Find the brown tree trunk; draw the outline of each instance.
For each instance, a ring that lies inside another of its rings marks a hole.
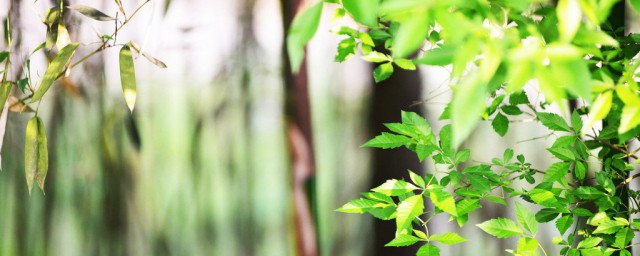
[[[292,170],[292,174],[294,205],[294,212],[297,255],[312,256],[318,255],[317,239],[314,220],[311,208],[310,197],[306,184],[314,178],[315,168],[311,121],[310,103],[309,99],[306,66],[306,62],[303,58],[299,73],[292,75],[285,39],[283,49],[283,66],[285,85],[285,109],[287,120],[287,134]],[[285,36],[288,31],[294,16],[300,8],[303,1],[299,0],[282,0],[281,3]]]
[[[401,110],[417,112],[421,114],[420,105],[411,106],[413,102],[421,101],[421,78],[419,72],[396,69],[393,75],[387,80],[375,85],[373,95],[370,117],[370,128],[373,136],[385,131],[384,123],[400,122]],[[405,148],[390,149],[374,149],[373,163],[374,173],[371,187],[375,187],[392,178],[409,180],[407,169],[422,174],[423,169],[415,153]],[[407,247],[383,247],[394,238],[396,229],[394,221],[383,221],[376,219],[374,226],[375,235],[373,251],[374,255],[384,256],[393,255],[414,255],[418,249],[418,245]]]

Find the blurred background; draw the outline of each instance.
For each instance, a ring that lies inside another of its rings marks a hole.
[[[418,71],[396,72],[390,80],[374,85],[371,73],[374,67],[356,57],[342,63],[334,62],[335,49],[341,38],[329,30],[348,21],[331,24],[332,6],[326,5],[316,37],[310,42],[302,72],[292,76],[283,46],[286,29],[296,11],[311,3],[300,0],[151,0],[117,37],[120,42],[134,41],[148,53],[164,61],[169,68],[161,69],[137,57],[138,104],[131,114],[125,104],[120,85],[117,48],[107,49],[73,70],[71,76],[55,84],[43,100],[39,114],[43,117],[49,141],[50,167],[44,194],[36,188],[29,197],[24,174],[24,130],[33,113],[7,112],[0,120],[1,149],[0,196],[0,255],[412,255],[417,248],[383,248],[394,236],[394,222],[375,222],[372,217],[339,213],[333,210],[387,179],[407,177],[407,169],[422,173],[430,171],[431,163],[420,163],[414,154],[404,149],[380,151],[359,147],[383,129],[383,123],[400,121],[400,110],[417,111],[429,119],[437,132],[444,124],[437,120],[450,95],[447,67],[420,67]],[[504,139],[497,136],[488,123],[482,123],[467,143],[473,160],[486,163],[509,147],[524,155],[540,170],[554,161],[546,151],[548,131],[533,123],[513,123]],[[22,66],[30,53],[45,40],[46,26],[41,22],[44,11],[60,1],[0,0],[0,18],[12,16],[15,56],[9,79],[23,78]],[[441,246],[442,255],[505,255],[504,248],[515,248],[515,240],[496,240],[473,226],[491,217],[513,215],[507,207],[487,203],[461,230],[442,215],[429,224],[431,234],[455,230],[471,240],[460,246]],[[72,40],[82,42],[75,59],[94,51],[99,35],[113,33],[113,22],[98,22],[71,12],[66,18]],[[87,0],[64,0],[64,4],[83,4],[113,15],[119,8],[111,1]],[[40,52],[30,57],[32,76],[39,82],[46,67],[46,57]],[[551,243],[552,228],[542,229],[540,237],[550,255],[559,255]],[[122,1],[129,14],[145,1]]]

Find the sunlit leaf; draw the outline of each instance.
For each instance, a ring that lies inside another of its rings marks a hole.
[[[435,241],[443,244],[450,245],[456,244],[468,241],[468,239],[461,236],[456,233],[451,232],[447,232],[447,233],[436,235],[431,236],[429,240],[431,241]]]
[[[387,79],[392,75],[394,70],[393,65],[389,62],[390,63],[386,63],[379,65],[376,69],[375,68],[373,73],[375,82],[378,83],[383,81]]]
[[[596,98],[591,107],[589,113],[589,123],[587,128],[591,128],[594,122],[604,119],[608,114],[611,108],[612,104],[613,95],[612,91],[605,91]]]
[[[400,203],[397,209],[396,220],[397,230],[404,230],[411,227],[411,224],[414,218],[415,218],[422,214],[424,209],[424,203],[422,194],[409,197]]]
[[[87,17],[100,21],[109,21],[114,20],[116,19],[92,7],[81,5],[70,5],[72,6],[68,6],[68,8],[76,11]]]
[[[525,232],[513,221],[508,219],[502,218],[498,218],[496,219],[492,219],[476,225],[484,231],[498,238],[506,238],[515,236],[523,234]]]
[[[125,101],[131,112],[135,106],[136,98],[136,81],[134,64],[131,51],[129,45],[124,45],[121,49],[119,54],[120,72],[122,87],[124,95]]]
[[[487,86],[480,81],[479,76],[471,75],[471,77],[467,77],[463,82],[456,87],[452,104],[453,145],[456,148],[468,137],[475,128],[486,106],[485,101],[486,87]]]
[[[297,73],[301,65],[304,54],[304,45],[313,37],[317,30],[319,24],[323,6],[323,2],[321,1],[297,14],[291,25],[286,39],[287,49],[291,65],[291,70],[295,73]]]
[[[394,39],[393,52],[394,57],[401,58],[408,56],[417,50],[423,43],[429,31],[428,24],[428,17],[425,13],[420,15],[414,15],[401,23]]]
[[[419,249],[417,252],[416,256],[440,256],[440,252],[439,248],[431,244],[426,244],[419,248]]]
[[[79,44],[77,43],[72,43],[63,48],[53,60],[49,65],[46,70],[42,81],[40,85],[37,89],[32,98],[31,102],[35,102],[40,100],[45,94],[53,83],[64,71],[67,64],[70,60]]]
[[[47,142],[45,130],[43,122],[39,117],[36,116],[28,121],[25,136],[25,171],[26,179],[30,195],[31,193],[34,181],[35,179],[40,187],[44,192],[44,184],[48,168],[48,159]]]
[[[535,236],[538,230],[538,223],[536,219],[534,214],[532,214],[530,210],[519,203],[515,202],[516,207],[515,211],[518,222],[527,230],[529,231]]]
[[[557,5],[558,27],[560,34],[561,39],[566,42],[569,42],[573,39],[579,28],[582,20],[582,10],[578,0],[559,0]]]
[[[403,235],[399,235],[393,239],[393,240],[386,244],[385,245],[385,246],[390,247],[395,247],[408,246],[416,243],[417,242],[423,240],[419,238],[411,235],[401,234]]]
[[[379,4],[380,0],[342,0],[342,4],[345,10],[357,21],[362,24],[372,28],[376,27],[378,22],[377,21]]]

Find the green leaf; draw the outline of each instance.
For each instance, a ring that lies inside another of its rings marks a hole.
[[[565,235],[563,234],[572,226],[573,222],[573,216],[569,215],[567,215],[556,220],[555,224],[561,235]]]
[[[87,17],[100,21],[111,21],[116,19],[94,8],[88,6],[80,5],[72,5],[67,7],[68,8],[76,11]]]
[[[342,0],[342,4],[345,10],[350,14],[352,18],[358,22],[371,28],[377,27],[378,21],[378,16],[379,0]]]
[[[511,220],[503,218],[499,218],[495,219],[492,219],[476,225],[484,231],[498,238],[507,238],[523,234],[524,232],[516,223]]]
[[[513,94],[509,95],[509,103],[512,105],[524,104],[528,104],[530,103],[527,95],[523,90],[512,93]]]
[[[551,221],[555,219],[559,214],[556,209],[550,208],[542,208],[535,216],[537,221],[541,223],[543,223]]]
[[[375,82],[378,83],[383,81],[387,79],[392,75],[394,70],[393,65],[389,62],[390,63],[386,63],[382,64],[375,68],[373,73]]]
[[[357,46],[356,41],[353,37],[349,37],[349,38],[343,40],[338,43],[338,49],[336,53],[336,58],[334,59],[338,62],[342,62],[349,59],[355,55]]]
[[[16,84],[19,90],[23,93],[25,93],[25,89],[29,83],[29,79],[28,78],[25,78],[18,80]]]
[[[298,73],[304,54],[304,45],[313,37],[317,30],[319,24],[323,6],[323,2],[319,1],[318,3],[296,15],[292,23],[286,38],[287,50],[291,64],[291,68],[294,73]]]
[[[610,111],[612,104],[613,95],[612,91],[605,91],[596,98],[591,107],[589,113],[589,117],[590,115],[589,121],[588,128],[591,128],[595,122],[603,119],[607,116]]]
[[[397,196],[405,194],[414,190],[420,189],[414,185],[401,180],[392,179],[387,181],[381,185],[371,190],[388,196]]]
[[[583,122],[581,117],[580,116],[577,111],[574,110],[574,111],[571,116],[571,123],[575,131],[578,133],[582,130],[583,126]]]
[[[25,136],[25,172],[29,193],[30,195],[31,193],[34,181],[36,181],[43,192],[44,192],[44,184],[48,168],[48,156],[46,132],[42,121],[37,115],[28,121]]]
[[[419,248],[419,249],[417,252],[416,256],[440,256],[440,252],[439,248],[431,244],[426,244]]]
[[[509,126],[509,119],[500,113],[497,113],[493,120],[491,124],[495,132],[502,137],[505,135],[508,130]]]
[[[405,136],[399,135],[384,132],[380,135],[379,135],[365,143],[363,146],[387,149],[400,147],[405,145],[407,143],[411,142],[411,139]]]
[[[1,63],[6,59],[9,57],[9,52],[7,51],[4,51],[0,52],[0,63]]]
[[[11,91],[12,85],[12,83],[10,82],[5,82],[0,85],[0,116],[2,115],[2,111],[1,109],[4,108],[6,102]],[[1,137],[0,140],[1,141],[2,141]],[[1,149],[1,145],[0,143],[0,147]]]
[[[401,58],[399,59],[394,60],[394,63],[399,67],[406,70],[416,70],[416,66],[415,65],[411,60]]]
[[[543,180],[543,182],[552,182],[557,181],[565,177],[569,170],[570,164],[569,162],[558,162],[553,164],[549,167],[545,173]]]
[[[502,112],[503,112],[508,115],[519,115],[523,114],[522,110],[518,107],[513,105],[508,105],[506,106],[502,106],[501,108]]]
[[[602,238],[598,237],[589,237],[587,238],[586,238],[579,243],[577,247],[579,249],[585,249],[592,248],[598,245],[602,240]]]
[[[456,244],[467,241],[469,239],[462,237],[456,233],[450,232],[439,235],[435,235],[431,236],[429,240],[439,242],[443,244],[450,245]]]
[[[452,107],[453,146],[456,148],[474,131],[479,120],[486,106],[485,103],[486,85],[482,83],[479,76],[475,74],[468,76],[460,85],[456,86],[453,98]]]
[[[415,61],[416,63],[421,64],[439,66],[444,66],[448,65],[452,63],[456,52],[456,48],[448,45],[438,48],[434,48],[429,50],[425,52],[423,56]]]
[[[404,230],[410,228],[413,220],[414,219],[423,213],[424,207],[424,203],[422,195],[416,195],[410,197],[406,199],[400,203],[397,209],[396,218],[396,222],[397,230]]]
[[[576,162],[574,168],[574,174],[578,180],[582,181],[584,180],[586,176],[587,168],[586,163],[582,162]]]
[[[615,241],[613,245],[614,246],[621,249],[625,248],[631,242],[635,235],[632,229],[625,227],[617,232],[615,236]]]
[[[578,0],[559,0],[557,6],[556,10],[558,19],[558,27],[560,34],[561,40],[565,42],[571,42],[578,30],[580,26],[582,19],[582,13],[580,5]]]
[[[560,131],[571,132],[571,129],[563,118],[557,114],[553,113],[548,113],[540,112],[536,114],[538,118],[542,123],[542,124],[551,130],[556,131]]]
[[[437,189],[432,189],[430,192],[430,197],[435,206],[447,213],[448,213],[453,216],[458,216],[458,215],[454,198],[448,193],[439,188]]]
[[[43,79],[40,85],[35,92],[30,102],[35,102],[41,100],[41,99],[56,79],[64,72],[65,68],[70,61],[75,51],[79,44],[77,43],[71,43],[62,49],[47,68],[44,74]]]
[[[462,215],[467,214],[473,211],[479,207],[479,199],[464,199],[457,202],[456,210],[458,215]]]
[[[366,55],[362,56],[362,59],[369,62],[375,63],[388,62],[392,60],[390,56],[386,55],[386,54],[375,51],[371,51]]]
[[[581,199],[590,200],[599,198],[603,196],[604,196],[604,192],[600,191],[593,187],[586,186],[582,186],[574,190],[573,194],[579,198]]]
[[[535,236],[538,230],[538,223],[534,216],[529,209],[520,204],[521,203],[515,202],[516,208],[515,213],[518,221],[526,230],[530,231],[533,236]]]
[[[620,126],[617,133],[621,134],[625,133],[634,128],[640,124],[640,106],[637,106],[625,105],[622,110],[622,114],[620,124]]]
[[[574,153],[569,148],[563,147],[552,147],[547,149],[547,150],[559,159],[562,160],[567,161],[571,161],[576,160],[576,157]]]
[[[337,211],[347,213],[364,213],[368,211],[369,209],[377,207],[383,207],[387,205],[387,204],[367,199],[360,198],[360,199],[353,200],[344,205],[335,211]]]
[[[136,89],[136,80],[134,64],[132,54],[129,45],[125,45],[121,48],[119,56],[120,70],[120,75],[123,92],[125,101],[130,111],[133,111],[134,106],[135,106],[137,90]]]
[[[593,232],[593,234],[611,234],[615,233],[623,227],[626,226],[624,223],[621,223],[614,220],[605,220],[597,226],[597,227]]]
[[[634,8],[633,9],[636,13],[640,13],[640,0],[629,0],[630,5]]]
[[[419,238],[411,235],[401,234],[396,237],[391,241],[384,246],[388,247],[396,247],[407,246],[415,244],[415,243],[420,241],[423,240]]]
[[[421,188],[425,189],[426,184],[423,178],[419,175],[409,170],[408,170],[410,177],[410,178],[414,184]]]
[[[537,188],[530,191],[529,190],[529,195],[534,202],[541,205],[546,206],[552,206],[555,202],[556,204],[557,200],[552,192],[547,190]]]
[[[401,22],[393,42],[393,55],[397,58],[403,58],[413,53],[421,47],[429,31],[428,16],[426,13],[418,13],[420,14],[413,15]]]

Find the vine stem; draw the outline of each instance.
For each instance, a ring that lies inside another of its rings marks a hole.
[[[548,256],[546,252],[540,243],[538,243],[539,246],[544,255],[544,256]]]

